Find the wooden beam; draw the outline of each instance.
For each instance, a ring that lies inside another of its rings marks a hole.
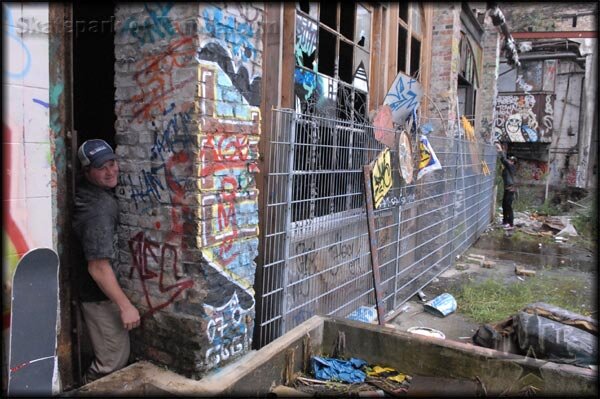
[[[546,39],[563,38],[567,39],[576,38],[598,38],[598,31],[561,31],[559,32],[512,32],[512,37],[515,39]]]

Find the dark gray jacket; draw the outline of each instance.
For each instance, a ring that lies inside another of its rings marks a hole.
[[[507,190],[513,191],[517,188],[515,187],[516,181],[515,177],[516,175],[516,168],[514,164],[511,164],[504,153],[501,153],[501,157],[500,159],[504,167],[502,172],[502,176],[504,184],[504,188]]]
[[[77,188],[73,221],[73,230],[80,244],[86,261],[102,259],[109,259],[113,263],[117,256],[117,247],[118,203],[111,190],[101,188],[90,183],[83,178]],[[79,282],[80,298],[84,302],[108,300],[89,274],[87,267],[87,261],[79,271]]]

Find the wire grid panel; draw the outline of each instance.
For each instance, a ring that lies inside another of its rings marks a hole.
[[[374,139],[373,127],[362,123],[303,115],[290,110],[274,110],[273,115],[265,222],[262,285],[257,291],[262,297],[259,330],[260,347],[316,314],[346,317],[361,306],[374,307],[375,301],[364,195],[364,180],[362,166],[371,163],[385,147]],[[481,176],[481,159],[487,160],[490,170],[494,171],[495,153],[486,146],[452,138],[429,137],[444,169],[432,173],[409,185],[401,180],[396,150],[392,148],[393,186],[375,214],[375,220],[384,308],[388,315],[444,270],[451,265],[455,254],[463,251],[477,238],[490,220],[492,201],[493,176]],[[418,144],[413,142],[413,153],[418,154]]]

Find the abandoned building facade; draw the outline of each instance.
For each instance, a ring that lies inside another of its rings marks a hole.
[[[21,256],[34,247],[51,247],[60,255],[60,321],[57,361],[63,388],[77,384],[86,350],[82,325],[77,315],[74,269],[81,265],[70,226],[77,171],[76,149],[87,138],[104,138],[116,148],[121,172],[116,193],[120,206],[118,279],[142,316],[142,326],[131,333],[133,356],[157,362],[194,379],[266,344],[315,314],[364,319],[375,311],[389,319],[402,304],[449,266],[485,229],[494,214],[496,153],[492,143],[498,139],[523,160],[521,178],[539,194],[566,185],[588,190],[594,187],[597,171],[595,93],[597,65],[596,36],[579,32],[594,30],[597,9],[589,2],[568,12],[581,15],[577,26],[529,26],[518,6],[502,10],[512,34],[512,20],[520,21],[513,35],[519,44],[520,65],[505,55],[506,38],[492,20],[486,3],[298,3],[138,3],[97,6],[11,3],[3,6],[3,30],[8,49],[4,69],[3,149],[5,156],[3,292],[9,299],[11,277]],[[10,310],[5,299],[3,333],[7,334]],[[393,128],[389,119],[401,111],[406,113]],[[374,167],[369,181],[364,166]],[[392,115],[380,112],[386,104]]]

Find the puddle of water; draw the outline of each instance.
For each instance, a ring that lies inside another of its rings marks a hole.
[[[586,272],[593,272],[597,270],[595,261],[591,252],[570,246],[567,244],[552,243],[539,245],[539,242],[519,240],[507,236],[497,237],[487,236],[478,240],[472,248],[478,249],[495,251],[494,256],[502,260],[513,261],[520,264],[526,264],[538,268],[548,267],[551,268],[569,268]]]

